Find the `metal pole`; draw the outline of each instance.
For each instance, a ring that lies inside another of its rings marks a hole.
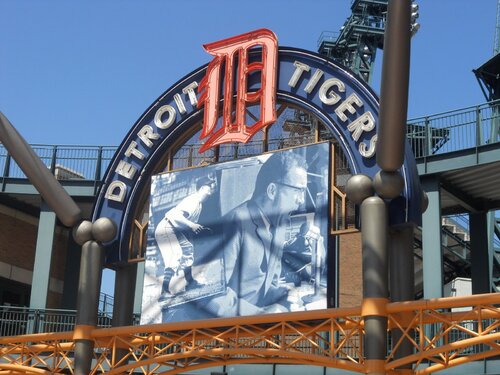
[[[415,293],[414,290],[414,257],[413,252],[414,232],[414,228],[413,224],[407,224],[395,228],[391,228],[389,233],[390,285],[390,296],[391,302],[409,301],[414,300]],[[395,359],[406,357],[413,354],[413,345],[408,339],[404,339],[394,355]],[[392,329],[391,333],[392,337],[393,347],[403,336],[403,332],[399,329]],[[402,329],[406,328],[410,323],[413,316],[411,312],[409,313],[404,313]],[[405,369],[412,369],[412,364],[401,367]],[[410,336],[414,333],[410,331]]]
[[[492,107],[492,111],[491,130],[490,143],[496,143],[498,140],[500,125],[499,103],[497,103]]]
[[[99,300],[103,266],[104,262],[105,249],[102,243],[110,240],[115,236],[117,228],[115,223],[110,219],[105,217],[97,219],[93,224],[89,221],[83,221],[73,229],[73,236],[76,242],[82,246],[79,284],[78,288],[76,324],[73,336],[75,343],[74,375],[89,375],[92,363],[94,343],[92,335],[93,330],[97,327]]]
[[[0,140],[30,181],[35,187],[49,207],[53,210],[64,225],[71,227],[76,224],[81,218],[81,210],[69,195],[50,172],[49,170],[4,115],[0,111]]]
[[[402,165],[404,161],[404,153],[406,141],[406,126],[408,99],[410,52],[411,24],[411,0],[391,0],[388,4],[387,22],[384,40],[384,52],[382,70],[378,140],[376,150],[376,162],[385,171],[397,171]]]
[[[6,158],[6,159],[3,172],[3,176],[2,176],[4,179],[8,177],[9,177],[10,168],[11,158],[10,154],[7,153]]]
[[[116,270],[114,294],[113,314],[112,323],[112,327],[125,326],[129,326],[133,324],[134,295],[137,273],[137,263],[132,263]],[[124,358],[129,353],[128,349],[122,348],[124,349],[116,349],[115,364]]]
[[[97,327],[99,296],[104,258],[105,249],[102,245],[93,240],[88,240],[82,247],[80,275],[78,291],[77,311],[76,324],[74,333],[75,347],[75,375],[87,375],[90,373],[93,356],[93,351],[94,343],[91,336],[91,331]]]
[[[477,106],[476,109],[476,138],[475,147],[478,147],[482,145],[483,135],[481,123],[481,111],[480,106]]]
[[[363,291],[362,314],[365,326],[365,344],[364,344],[367,373],[372,374],[386,374],[384,369],[387,350],[387,319],[386,306],[388,302],[388,268],[387,239],[388,215],[385,203],[381,198],[373,196],[365,199],[361,205],[361,233],[363,266]]]
[[[53,146],[51,159],[50,170],[53,175],[55,175],[56,166],[57,160],[57,154],[58,148],[56,144],[55,146]]]
[[[432,129],[428,118],[426,118],[425,121],[425,136],[424,155],[422,156],[428,156],[432,155],[433,151],[432,138]]]
[[[372,246],[377,249],[373,261],[379,261],[379,268],[369,264],[363,273],[369,272],[378,273],[377,276],[364,275],[367,280],[374,279],[381,285],[375,291],[372,286],[364,293],[363,306],[373,299],[378,300],[373,316],[365,317],[365,333],[367,369],[369,373],[385,373],[383,365],[387,349],[386,337],[387,323],[387,316],[383,299],[388,297],[388,290],[382,288],[384,280],[387,288],[387,260],[388,218],[381,213],[385,212],[385,202],[380,198],[393,199],[399,196],[404,186],[404,181],[399,171],[404,162],[406,139],[406,125],[408,101],[411,26],[411,0],[389,0],[388,5],[387,21],[384,39],[384,52],[380,104],[379,125],[377,130],[378,138],[376,149],[376,161],[381,169],[373,180],[374,191],[379,195],[379,202],[375,203],[375,197],[367,198],[361,205],[363,253],[367,252],[365,241],[373,241]],[[407,236],[413,232],[407,231],[402,242],[397,245],[399,253],[393,263],[405,264],[407,273],[400,269],[394,269],[391,277],[394,282],[391,291],[396,297],[403,296],[408,297],[413,289],[413,271],[410,271],[413,254],[406,249],[411,246],[411,241]],[[376,239],[363,240],[363,237],[372,236]],[[372,370],[368,362],[374,364]],[[369,233],[365,233],[367,224]],[[405,343],[404,350],[409,350]]]
[[[99,145],[96,163],[96,168],[94,178],[94,185],[95,193],[97,196],[99,185],[99,183],[101,179],[102,167],[102,159],[103,147]]]

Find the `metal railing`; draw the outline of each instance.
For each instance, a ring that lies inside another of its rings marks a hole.
[[[105,293],[101,292],[100,293],[99,300],[98,311],[105,315],[107,314],[111,315],[113,310],[114,301],[114,297]]]
[[[500,124],[500,100],[456,110],[408,120],[407,137],[413,149],[416,158],[456,151],[494,143],[500,142],[498,131]],[[55,145],[35,145],[31,145],[35,152],[58,179],[64,181],[72,180],[101,181],[103,176],[117,149],[117,146],[77,146]],[[27,178],[4,147],[0,144],[0,171],[2,180],[9,178],[17,178],[22,179]],[[200,145],[187,145],[180,149],[190,148],[196,148]]]
[[[443,154],[466,149],[475,148],[485,145],[500,142],[498,130],[500,122],[500,100],[498,100],[474,106],[408,120],[407,137],[411,145],[416,158],[424,157],[439,154]]]
[[[117,148],[114,146],[73,146],[51,145],[38,145],[36,144],[31,146],[35,152],[56,177],[57,179],[65,181],[70,180],[80,180],[101,181],[102,178]],[[16,178],[25,179],[25,175],[2,144],[0,147],[0,171],[2,179],[11,178]]]
[[[339,32],[335,31],[323,31],[320,35],[317,41],[317,46],[318,50],[321,47],[322,43],[326,42],[335,43],[338,38],[340,34]]]
[[[76,310],[52,309],[31,309],[26,307],[0,306],[0,337],[5,336],[14,336],[27,334],[72,331],[76,323]],[[99,311],[98,316],[98,328],[105,328],[111,327],[112,323],[112,312],[107,312]],[[138,325],[140,320],[140,315],[134,313],[133,320],[133,325]]]
[[[469,233],[470,228],[469,230],[470,225],[469,220],[469,214],[458,214],[454,215],[446,216],[447,219],[450,220],[456,225],[464,232]],[[500,249],[500,237],[495,233],[493,233],[493,247],[497,249]],[[496,219],[496,221],[500,220],[500,219]]]
[[[350,34],[353,30],[353,28],[356,28],[364,30],[369,29],[382,32],[384,31],[386,21],[385,17],[368,15],[361,16],[361,18],[359,14],[351,16],[347,22],[342,26],[341,32],[333,31],[323,31],[320,35],[317,41],[317,49],[321,49],[323,43],[327,43],[336,44],[338,40],[339,42],[344,43],[345,38],[339,39],[340,35],[345,36],[346,34]]]
[[[31,309],[27,307],[7,306],[0,306],[0,336],[7,336],[25,334],[48,332],[63,332],[74,329],[76,314],[76,310],[58,309]],[[111,326],[114,297],[102,292],[99,297],[98,314],[98,321],[99,327],[107,327]]]
[[[24,307],[0,306],[0,336],[10,336],[37,333],[56,332],[64,332],[73,330],[76,322],[76,310],[48,309],[32,309]],[[103,328],[111,326],[111,314],[105,314],[101,312],[98,315],[98,326]]]

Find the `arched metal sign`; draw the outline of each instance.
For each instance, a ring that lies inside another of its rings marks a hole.
[[[165,156],[172,145],[190,128],[201,121],[204,111],[199,104],[200,96],[197,91],[211,65],[205,65],[184,77],[171,87],[151,105],[133,126],[121,144],[108,168],[93,211],[93,220],[103,217],[108,217],[115,221],[119,228],[117,236],[108,244],[107,263],[126,262],[130,238],[130,229],[140,196],[148,186],[151,175],[158,172],[159,165],[165,161]],[[378,170],[374,156],[377,137],[378,99],[369,86],[348,69],[316,53],[294,48],[280,47],[277,54],[276,99],[288,103],[313,114],[322,121],[338,141],[348,159],[353,174],[363,174],[373,177]],[[419,224],[421,217],[421,201],[419,181],[411,148],[407,147],[404,166],[401,171],[405,181],[403,196],[392,201],[390,205],[398,205],[399,217],[392,217],[393,224],[408,222]],[[247,90],[256,92],[261,86],[261,75],[248,75]],[[249,51],[248,59],[249,63],[262,61],[262,49]]]

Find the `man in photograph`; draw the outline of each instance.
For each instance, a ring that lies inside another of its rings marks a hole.
[[[206,307],[216,316],[251,315],[272,312],[288,311],[288,288],[279,285],[286,228],[290,213],[297,210],[304,202],[307,189],[307,166],[303,157],[292,151],[286,151],[273,154],[263,163],[257,175],[254,191],[251,199],[228,212],[222,219],[223,231],[224,263],[227,286],[225,295],[214,297]]]
[[[300,286],[302,281],[310,282],[312,278],[312,255],[315,250],[313,241],[309,233],[309,224],[306,222],[301,225],[298,233],[284,244],[283,261],[285,268],[285,280],[293,282],[296,286]]]
[[[203,204],[213,193],[215,189],[215,181],[207,177],[198,179],[196,186],[196,192],[187,196],[165,214],[164,218],[160,221],[155,230],[155,239],[158,245],[164,264],[164,274],[160,299],[161,300],[189,289],[194,289],[201,285],[193,278],[192,271],[192,267],[194,259],[194,254],[193,237],[208,229],[198,223]]]

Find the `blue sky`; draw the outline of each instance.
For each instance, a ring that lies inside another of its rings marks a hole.
[[[212,0],[208,1],[186,0],[171,1],[161,0],[137,1],[126,0],[76,1],[52,0],[0,0],[0,109],[30,143],[93,145],[118,145],[132,125],[148,106],[177,80],[210,60],[210,56],[202,49],[203,44],[263,27],[269,28],[277,34],[280,45],[316,50],[318,38],[323,30],[337,31],[350,13],[350,0],[319,0],[307,2],[295,0],[258,0],[254,1]],[[472,71],[492,56],[494,39],[496,0],[420,0],[420,22],[422,26],[412,43],[412,55],[409,118],[482,103],[484,98]],[[381,83],[376,75],[372,87],[378,92]],[[377,63],[381,64],[382,56],[379,52]]]
[[[350,13],[350,0],[316,0],[308,2],[296,0],[261,0],[247,1],[225,0],[150,0],[146,1],[116,0],[67,1],[63,0],[0,0],[0,108],[29,143],[79,145],[118,145],[133,124],[152,102],[180,78],[209,61],[211,57],[202,48],[203,44],[263,27],[271,29],[277,34],[280,45],[297,47],[315,51],[320,34],[324,31],[338,31]],[[409,117],[421,116],[478,104],[486,101],[472,72],[493,55],[497,0],[419,0],[421,29],[412,41]],[[382,55],[379,51],[377,63],[378,68],[372,86],[379,93]],[[112,280],[107,273],[103,290],[112,294]]]

